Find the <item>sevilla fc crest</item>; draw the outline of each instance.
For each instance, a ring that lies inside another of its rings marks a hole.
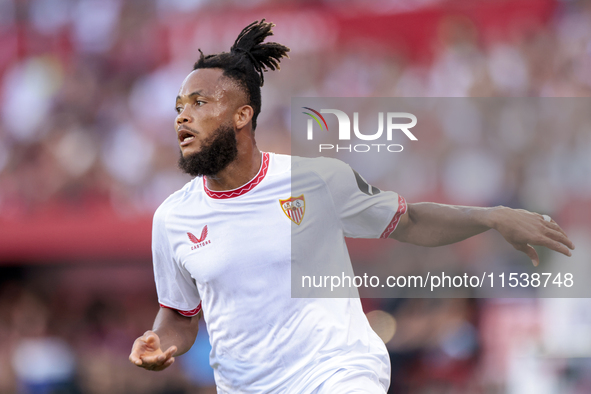
[[[287,199],[279,200],[281,207],[284,212],[292,221],[298,225],[300,225],[302,221],[305,211],[305,200],[303,194],[297,197],[291,197]]]

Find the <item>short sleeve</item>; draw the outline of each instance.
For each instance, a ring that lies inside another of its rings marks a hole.
[[[197,315],[201,309],[201,300],[195,283],[189,272],[183,267],[179,265],[177,260],[174,255],[167,232],[166,225],[166,211],[160,207],[156,212],[154,216],[152,232],[152,250],[155,282],[160,306],[176,310],[181,314],[188,317]]]
[[[407,208],[404,198],[393,191],[383,191],[371,185],[358,173],[352,169],[349,165],[338,160],[324,158],[319,173],[324,179],[329,190],[345,236],[356,238],[387,238],[396,228],[401,216],[406,212]]]

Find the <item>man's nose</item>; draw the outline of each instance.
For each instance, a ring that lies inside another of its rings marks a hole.
[[[184,123],[189,123],[191,120],[191,116],[189,115],[187,110],[184,109],[177,115],[176,120],[177,125],[180,125]]]

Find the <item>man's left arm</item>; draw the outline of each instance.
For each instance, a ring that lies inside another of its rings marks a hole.
[[[539,264],[539,258],[536,251],[531,245],[540,245],[569,256],[574,245],[566,234],[554,220],[546,221],[542,215],[519,209],[513,209],[501,206],[490,208],[459,206],[431,203],[408,204],[407,212],[400,219],[395,231],[391,234],[390,238],[417,245],[433,247],[455,243],[493,228],[499,232],[514,248],[525,253],[532,261],[535,267]]]

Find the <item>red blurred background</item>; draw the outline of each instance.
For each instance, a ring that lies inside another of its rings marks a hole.
[[[270,1],[146,0],[3,0],[0,9],[0,392],[178,393],[213,392],[205,328],[191,354],[179,358],[179,365],[157,375],[129,365],[127,358],[133,340],[151,326],[157,307],[151,264],[150,239],[152,213],[163,200],[190,179],[176,169],[178,150],[173,132],[174,97],[201,49],[207,54],[227,50],[243,26],[262,17],[276,23],[274,40],[291,47],[290,59],[283,62],[281,71],[266,74],[257,138],[261,150],[290,153],[290,98],[303,96],[464,97],[519,96],[552,97],[588,97],[591,92],[591,2],[542,0]],[[591,393],[591,304],[586,300],[467,300],[364,300],[366,311],[384,310],[394,320],[384,320],[394,330],[388,340],[393,366],[392,393]],[[591,125],[584,124],[540,137],[533,132],[501,138],[510,153],[473,166],[489,164],[502,180],[492,198],[475,193],[467,203],[478,205],[502,204],[547,212],[565,228],[579,247],[589,240],[591,189]],[[454,156],[440,147],[454,137],[441,133],[436,143],[416,154],[416,177],[371,179],[373,184],[392,184],[410,201],[457,202],[457,195],[448,185]],[[499,241],[481,237],[443,250],[449,258],[471,261],[483,245],[499,254],[487,258],[511,259]],[[497,142],[478,135],[468,142],[477,152],[488,152]],[[416,259],[425,258],[433,251],[411,251]],[[589,261],[589,249],[580,248],[578,257]],[[554,152],[549,158],[535,154],[541,150]],[[363,253],[352,244],[352,254]]]

